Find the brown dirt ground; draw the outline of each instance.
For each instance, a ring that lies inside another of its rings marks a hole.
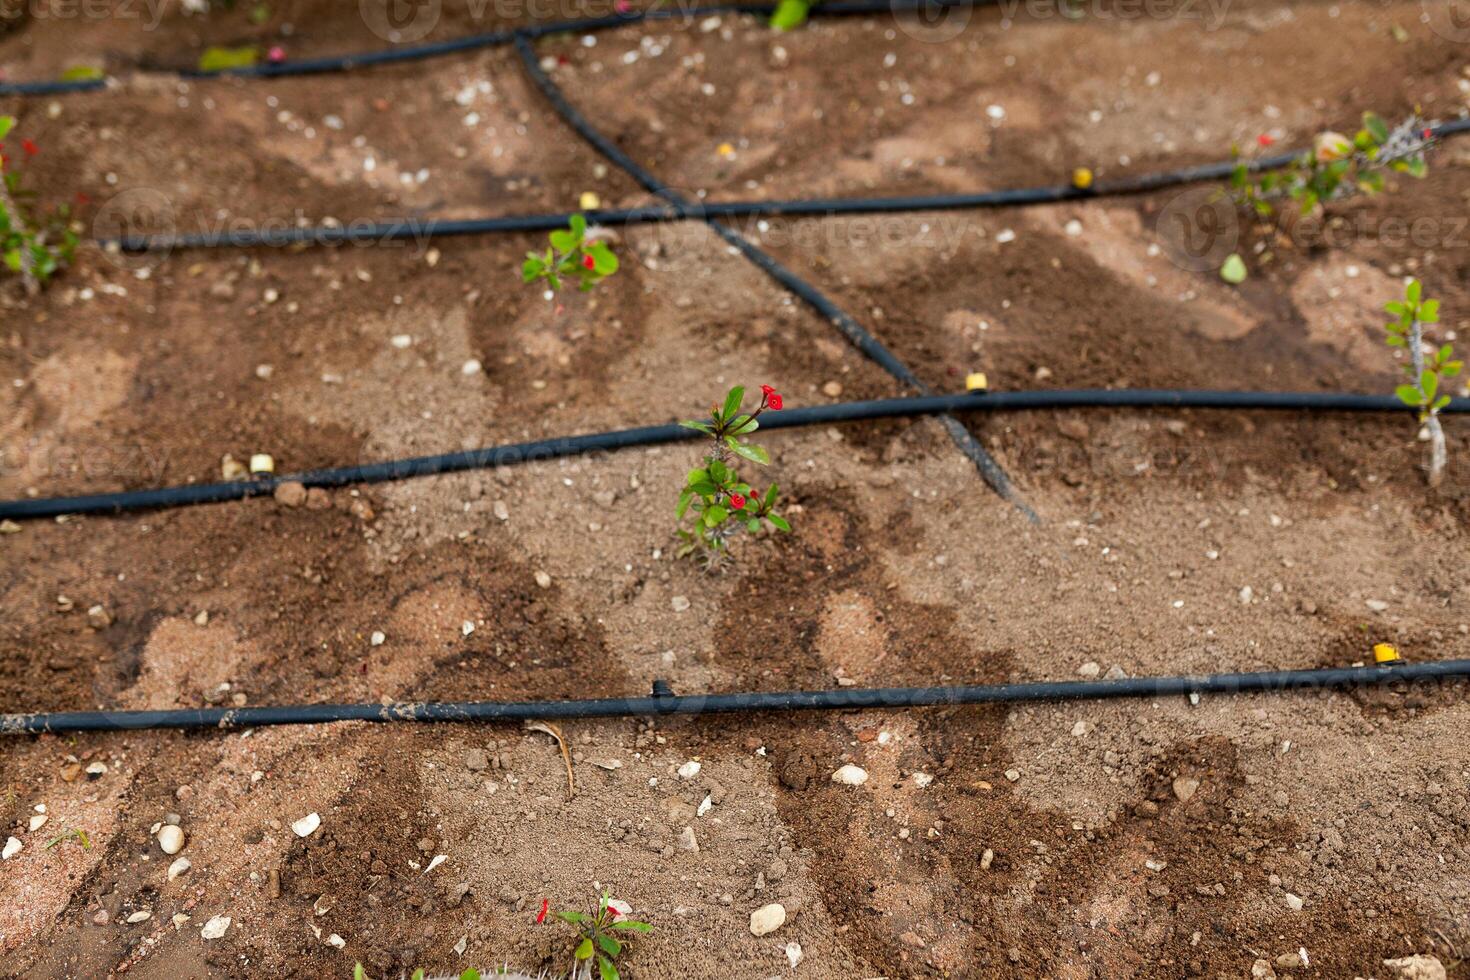
[[[26,846],[0,869],[0,975],[35,977],[347,976],[358,959],[373,972],[566,965],[565,935],[531,921],[541,899],[580,905],[605,883],[657,926],[625,961],[630,977],[787,976],[787,943],[803,947],[797,977],[1249,977],[1254,961],[1307,949],[1312,976],[1383,976],[1385,957],[1432,952],[1461,977],[1470,940],[1470,707],[1456,686],[1438,690],[693,720],[568,723],[576,798],[551,739],[510,727],[342,725],[226,733],[9,738],[0,753],[0,830]],[[784,432],[766,439],[798,533],[745,546],[734,573],[711,578],[669,558],[672,492],[693,450],[651,449],[337,492],[325,510],[286,509],[269,500],[112,518],[38,522],[0,540],[0,710],[393,699],[544,698],[642,693],[659,676],[683,692],[1074,677],[1087,662],[1140,674],[1351,664],[1384,639],[1423,659],[1470,656],[1470,438],[1450,419],[1451,469],[1440,493],[1425,491],[1413,426],[1402,418],[1122,412],[1045,412],[969,420],[1044,520],[1034,527],[988,492],[933,421],[886,422]],[[896,393],[893,382],[698,225],[623,230],[624,273],[557,316],[513,274],[530,235],[341,249],[179,253],[143,270],[89,250],[41,299],[0,298],[0,498],[213,480],[222,455],[269,451],[291,470],[670,420],[730,382],[774,383],[796,404]],[[1432,33],[1413,2],[1289,5],[1257,1],[1229,6],[1219,27],[1096,10],[1080,23],[979,11],[956,38],[924,41],[889,18],[823,20],[783,38],[744,18],[660,24],[543,42],[567,93],[630,152],[679,187],[712,199],[973,189],[1060,181],[1079,163],[1111,176],[1215,159],[1269,129],[1293,146],[1370,108],[1452,117],[1465,110],[1467,49]],[[1331,209],[1342,233],[1314,243],[1243,228],[1255,273],[1240,290],[1175,266],[1156,248],[1172,193],[1023,210],[740,224],[835,297],[937,388],[982,368],[1002,388],[1109,385],[1383,391],[1393,382],[1376,311],[1408,273],[1444,299],[1447,332],[1470,327],[1470,144],[1446,144],[1426,180]],[[187,63],[203,44],[283,39],[294,57],[380,46],[351,6],[298,0],[253,26],[243,7],[200,18],[168,6],[156,31],[124,18],[21,20],[0,37],[5,77],[46,78],[81,60],[126,79],[108,93],[1,104],[43,148],[35,186],[48,201],[86,192],[85,220],[130,190],[162,194],[185,232],[219,221],[470,215],[569,208],[589,189],[614,206],[645,200],[554,119],[505,49],[331,77],[182,84],[146,69]],[[172,882],[150,830],[169,813],[180,817],[193,870]],[[431,39],[491,29],[515,18],[451,4]],[[774,900],[789,910],[781,931],[752,938],[749,911]],[[872,773],[859,789],[828,780],[848,760]],[[322,829],[298,840],[287,825],[311,811]],[[198,934],[214,914],[234,920],[222,940]]]

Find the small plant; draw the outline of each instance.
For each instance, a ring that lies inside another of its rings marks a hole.
[[[1264,217],[1274,214],[1274,202],[1284,198],[1295,200],[1305,215],[1321,204],[1360,192],[1371,194],[1384,189],[1384,172],[1393,171],[1421,179],[1427,173],[1426,152],[1434,143],[1433,132],[1416,113],[1391,130],[1383,119],[1372,112],[1363,113],[1363,126],[1351,140],[1339,133],[1329,131],[1318,134],[1312,148],[1282,167],[1255,176],[1246,161],[1238,162],[1232,174],[1231,187],[1237,202]],[[1264,135],[1257,140],[1263,148],[1270,146],[1273,140]]]
[[[711,407],[709,420],[683,420],[680,425],[704,433],[712,439],[712,450],[704,457],[704,466],[689,471],[677,505],[676,519],[681,522],[692,516],[692,527],[678,529],[681,543],[675,554],[682,558],[699,553],[707,568],[718,567],[726,557],[730,539],[743,530],[753,534],[763,529],[762,521],[779,531],[790,532],[790,524],[774,510],[778,495],[777,485],[772,482],[762,494],[741,480],[731,462],[736,456],[764,466],[770,462],[765,449],[741,440],[759,428],[758,418],[765,410],[778,411],[783,408],[783,397],[768,385],[761,386],[762,400],[754,412],[742,413],[745,389],[739,385],[729,390],[723,404]]]
[[[650,923],[627,918],[632,909],[624,903],[612,898],[610,890],[602,890],[595,912],[559,911],[554,916],[571,925],[577,930],[578,942],[573,952],[574,962],[572,976],[577,977],[590,976],[591,964],[596,962],[601,980],[619,980],[620,974],[616,965],[628,941],[625,934],[629,932],[646,934],[652,931]],[[539,924],[544,923],[550,911],[549,900],[545,900],[535,920]]]
[[[560,290],[564,279],[576,279],[580,291],[590,291],[605,278],[614,274],[619,269],[619,261],[606,242],[594,238],[589,240],[586,217],[579,213],[571,216],[568,228],[550,232],[549,245],[544,253],[529,252],[522,268],[522,282],[531,283],[544,280],[549,290],[554,293]]]
[[[18,162],[5,154],[3,143],[0,143],[0,258],[8,270],[21,276],[28,294],[32,295],[73,258],[78,240],[69,224],[70,212],[67,206],[45,213],[38,213],[23,206],[34,196],[23,187],[23,175]],[[16,123],[14,117],[0,115],[0,142],[11,134]],[[39,149],[30,139],[22,139],[19,145],[26,160],[38,155]]]
[[[1399,319],[1387,324],[1388,346],[1408,349],[1410,360],[1404,367],[1411,383],[1398,386],[1395,393],[1407,406],[1419,408],[1419,421],[1426,429],[1430,440],[1429,486],[1437,487],[1442,479],[1447,456],[1445,439],[1438,415],[1451,400],[1449,395],[1441,393],[1442,381],[1459,375],[1463,367],[1463,361],[1453,359],[1454,353],[1451,345],[1447,343],[1435,349],[1431,346],[1431,355],[1426,357],[1423,326],[1438,322],[1439,300],[1423,299],[1421,283],[1411,279],[1406,286],[1403,300],[1386,303],[1385,310]]]
[[[772,29],[785,32],[798,29],[806,23],[813,0],[779,0],[770,18],[769,25]]]
[[[59,835],[46,842],[43,846],[43,850],[48,850],[68,840],[76,839],[84,850],[91,850],[91,845],[89,837],[85,830],[78,828],[67,828]]]

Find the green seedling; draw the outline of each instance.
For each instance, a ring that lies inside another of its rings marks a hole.
[[[1434,143],[1433,131],[1416,113],[1391,129],[1382,118],[1371,112],[1363,113],[1363,125],[1351,139],[1333,131],[1319,133],[1311,149],[1280,168],[1255,174],[1245,160],[1238,162],[1232,174],[1231,187],[1237,202],[1264,217],[1274,214],[1276,202],[1286,198],[1297,202],[1303,215],[1323,204],[1358,193],[1374,194],[1384,190],[1386,173],[1394,172],[1421,179],[1427,172],[1426,152]],[[1274,142],[1266,135],[1257,140],[1263,148]]]
[[[545,282],[549,292],[553,295],[562,288],[564,280],[575,280],[580,291],[590,291],[604,279],[616,273],[619,267],[618,259],[606,242],[595,238],[589,239],[586,217],[579,213],[571,216],[568,228],[550,232],[548,248],[543,253],[529,252],[522,266],[522,279],[524,283]]]
[[[627,918],[626,905],[613,899],[610,891],[602,890],[596,910],[589,913],[574,911],[557,911],[555,917],[577,929],[577,943],[573,951],[574,964],[572,974],[576,977],[588,976],[594,961],[601,980],[621,980],[617,962],[625,951],[630,938],[628,933],[647,934],[653,930],[649,923]],[[545,922],[549,912],[549,901],[544,900],[536,921],[541,923]]]
[[[1385,310],[1398,319],[1387,324],[1387,345],[1408,350],[1410,360],[1403,366],[1411,382],[1397,387],[1395,393],[1403,403],[1419,410],[1419,420],[1426,430],[1430,444],[1428,485],[1435,488],[1441,483],[1447,459],[1446,443],[1438,415],[1450,402],[1450,395],[1442,393],[1444,381],[1461,374],[1463,362],[1455,359],[1452,345],[1446,343],[1437,347],[1430,345],[1426,354],[1425,327],[1439,321],[1439,300],[1422,298],[1422,286],[1418,280],[1410,280],[1406,286],[1403,300],[1386,303]]]
[[[78,239],[70,224],[70,208],[65,206],[49,211],[41,211],[32,206],[34,194],[24,188],[21,160],[28,161],[39,153],[39,149],[31,139],[19,139],[19,153],[7,153],[4,143],[12,135],[16,122],[14,117],[0,115],[0,257],[6,270],[20,276],[28,294],[33,295],[74,257]]]
[[[79,828],[69,828],[43,845],[43,850],[48,850],[67,840],[76,839],[85,850],[91,850],[90,839],[85,831]]]
[[[790,524],[774,510],[779,494],[774,482],[762,493],[742,481],[733,463],[737,458],[768,466],[769,456],[765,449],[741,439],[759,429],[758,417],[765,411],[780,411],[783,406],[783,397],[770,386],[763,384],[760,405],[751,413],[742,412],[745,389],[739,386],[730,389],[722,405],[712,406],[707,420],[686,420],[679,424],[710,436],[711,449],[704,459],[704,465],[688,472],[676,509],[677,521],[691,520],[691,526],[678,529],[680,543],[675,555],[682,558],[698,555],[706,568],[717,568],[727,559],[730,539],[742,531],[754,534],[766,527],[789,533]]]
[[[780,0],[770,18],[769,25],[772,29],[780,31],[790,31],[798,29],[806,23],[812,4],[811,0]]]

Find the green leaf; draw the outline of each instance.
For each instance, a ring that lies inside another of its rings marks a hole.
[[[574,954],[575,958],[580,961],[585,961],[591,958],[593,954],[593,943],[591,938],[584,938],[577,947]]]
[[[704,511],[704,522],[707,527],[715,527],[724,522],[728,517],[728,511],[724,506],[716,504],[711,506]]]
[[[571,216],[569,222],[570,230],[576,237],[579,242],[585,237],[587,226],[587,222],[585,216],[579,212]]]
[[[1423,396],[1419,389],[1416,385],[1401,385],[1395,388],[1395,395],[1405,404],[1411,406],[1420,406],[1423,402]]]
[[[1438,391],[1439,377],[1432,371],[1425,371],[1421,377],[1420,382],[1420,387],[1423,392],[1423,403],[1429,403],[1433,401]]]
[[[1386,340],[1387,345],[1392,347],[1405,348],[1407,347],[1407,342],[1402,336],[1396,335],[1391,335]]]
[[[1436,413],[1451,403],[1451,398],[1448,396],[1442,396],[1433,404],[1431,411]]]
[[[1406,286],[1405,295],[1407,302],[1411,305],[1417,306],[1420,302],[1422,293],[1422,284],[1416,279],[1411,279]]]
[[[721,421],[728,421],[733,419],[738,411],[743,400],[745,389],[741,386],[734,386],[727,394],[721,414]]]
[[[601,980],[620,980],[620,975],[612,961],[605,956],[599,955],[598,960],[599,972]]]
[[[1439,315],[1440,301],[1436,299],[1427,299],[1420,305],[1418,319],[1424,323],[1436,323],[1439,319]]]
[[[4,139],[13,128],[16,122],[15,118],[11,116],[0,116],[0,139]]]
[[[624,929],[644,933],[648,933],[652,931],[652,927],[649,923],[635,920],[624,920],[613,924],[612,928],[617,929]]]
[[[746,523],[747,530],[751,533],[757,533],[760,529],[760,521],[756,518],[751,518]]]
[[[681,492],[678,505],[676,511],[676,519],[681,521],[694,497],[694,492],[687,489]]]
[[[353,974],[354,980],[368,980],[368,977],[364,968],[361,963],[356,963],[354,967]]]
[[[801,27],[807,20],[810,5],[808,0],[780,0],[769,22],[770,27],[779,31],[789,31]]]
[[[727,465],[719,460],[709,460],[708,470],[711,480],[717,484],[725,482],[730,476],[730,471]]]
[[[1427,175],[1427,164],[1422,156],[1416,156],[1405,161],[1405,171],[1412,177],[1421,179]]]
[[[777,498],[778,488],[776,483],[771,483],[764,496],[764,505],[768,508],[774,505]]]
[[[745,435],[756,431],[759,427],[759,422],[751,415],[747,414],[739,417],[734,424],[731,430],[731,435]]]
[[[1403,302],[1399,301],[1390,301],[1384,306],[1385,311],[1396,316],[1400,316],[1406,312],[1407,308]]]
[[[559,230],[550,232],[549,239],[552,246],[560,253],[570,253],[576,250],[581,241],[581,237],[573,232],[565,230]]]
[[[481,972],[476,968],[468,968],[460,974],[459,980],[481,980]]]
[[[1389,137],[1389,129],[1383,118],[1372,112],[1364,112],[1363,117],[1364,127],[1378,144],[1384,143]]]
[[[1238,285],[1247,278],[1248,272],[1244,261],[1239,254],[1233,253],[1224,261],[1220,269],[1220,276],[1226,282],[1233,285]]]
[[[700,481],[689,485],[688,489],[701,496],[707,498],[714,496],[719,490],[719,486],[707,481]]]
[[[410,980],[424,980],[424,972],[422,968],[415,970],[411,976]]]
[[[770,523],[781,531],[790,532],[791,528],[788,522],[784,518],[774,513],[770,513],[766,518]]]
[[[557,917],[569,923],[576,924],[581,924],[587,921],[588,918],[586,914],[578,911],[560,911],[556,913]]]
[[[597,938],[597,943],[606,954],[611,957],[616,957],[622,953],[622,944],[617,940],[603,933],[598,933]]]
[[[1463,368],[1463,361],[1450,361],[1443,365],[1441,369],[1442,376],[1447,378],[1454,377],[1460,374]]]
[[[688,428],[705,433],[705,434],[714,435],[714,429],[709,423],[693,420],[681,420],[678,424],[683,427]]]
[[[257,62],[259,55],[258,48],[252,44],[233,48],[214,46],[207,48],[199,58],[198,67],[200,71],[209,72],[225,71],[253,66]]]
[[[620,264],[616,255],[605,242],[596,241],[584,250],[592,257],[594,264],[593,272],[598,276],[607,277],[618,271]]]
[[[762,465],[769,465],[769,455],[763,447],[738,442],[732,437],[728,437],[727,443],[733,451],[742,457]]]

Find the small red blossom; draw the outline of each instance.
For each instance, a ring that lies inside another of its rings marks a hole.
[[[39,151],[38,146],[31,140],[27,138],[21,141],[22,147],[27,156],[35,156]]]
[[[1433,134],[1432,128],[1426,127],[1422,132],[1422,136],[1425,140],[1432,138]]]
[[[747,502],[745,497],[737,492],[730,495],[730,503],[733,508],[738,511],[744,508]]]
[[[280,46],[272,46],[267,53],[267,58],[270,63],[277,64],[284,62],[286,59],[286,53],[284,48]]]
[[[775,390],[772,386],[763,384],[761,386],[761,390],[764,397],[768,398],[773,394],[775,394]]]
[[[767,398],[768,407],[772,410],[780,411],[783,406],[783,400],[781,395],[777,393],[771,393]]]
[[[537,915],[535,920],[537,924],[543,924],[548,916],[549,908],[549,899],[543,899],[543,903],[540,910]]]
[[[1269,135],[1262,133],[1257,138],[1257,142],[1260,147],[1269,147],[1275,143],[1275,138]]]
[[[595,270],[595,261],[592,255],[588,254],[583,257],[582,263],[585,268],[589,270]]]

